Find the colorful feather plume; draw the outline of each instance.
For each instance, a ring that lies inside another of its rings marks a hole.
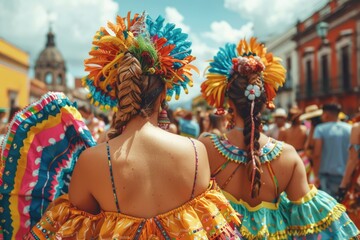
[[[170,23],[164,24],[164,18],[160,16],[154,21],[148,16],[136,14],[131,18],[130,11],[126,18],[116,17],[116,23],[108,23],[109,32],[103,27],[95,34],[93,42],[93,47],[89,54],[91,57],[85,60],[85,71],[90,72],[83,80],[83,84],[89,89],[91,101],[95,106],[100,106],[101,108],[117,110],[117,101],[115,89],[118,66],[122,64],[122,58],[126,52],[131,52],[140,62],[144,74],[155,74],[160,76],[166,83],[168,98],[169,100],[175,91],[177,100],[182,88],[187,94],[187,85],[192,86],[192,75],[191,70],[198,72],[197,68],[189,63],[195,59],[191,54],[191,42],[187,41],[188,35],[183,33],[181,29]]]
[[[210,63],[210,66],[206,75],[206,79],[201,86],[202,95],[210,105],[219,108],[224,107],[225,101],[226,90],[228,87],[228,81],[233,73],[234,71],[234,63],[233,59],[240,57],[247,57],[251,58],[255,57],[260,58],[260,60],[265,67],[265,69],[261,72],[265,91],[267,98],[267,107],[271,109],[275,107],[273,101],[276,96],[276,92],[280,86],[284,85],[286,70],[281,64],[281,58],[273,57],[272,53],[267,53],[263,44],[257,42],[256,38],[251,38],[248,43],[245,39],[241,40],[237,46],[234,44],[226,44],[224,48],[220,48],[218,53]]]

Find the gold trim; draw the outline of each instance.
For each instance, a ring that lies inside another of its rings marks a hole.
[[[302,204],[308,202],[314,198],[317,194],[318,193],[318,189],[312,184],[309,184],[310,190],[306,195],[297,200],[291,201],[289,201],[293,204],[301,205]]]
[[[227,199],[235,204],[239,205],[243,205],[248,211],[253,212],[257,211],[263,208],[267,208],[273,210],[278,210],[278,206],[280,202],[280,197],[279,200],[278,199],[277,203],[274,203],[263,201],[257,205],[253,207],[251,206],[246,202],[241,199],[237,199],[232,195],[224,190],[222,190],[222,191],[224,195]]]
[[[330,226],[330,224],[339,219],[346,210],[344,206],[340,204],[338,204],[334,206],[334,207],[328,215],[324,218],[316,223],[310,224],[308,224],[304,226],[288,226],[287,229],[289,235],[301,236],[305,236],[305,235],[318,233],[326,229]]]
[[[256,235],[253,235],[248,229],[243,226],[242,226],[240,230],[240,232],[243,237],[247,239],[265,239],[263,238],[270,239],[288,239],[288,236],[286,230],[276,231],[278,232],[273,233],[269,233],[269,231],[267,227],[265,226],[262,227],[261,230],[258,231]]]

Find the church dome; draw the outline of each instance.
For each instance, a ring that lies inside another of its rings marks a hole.
[[[50,27],[49,33],[48,31],[47,36],[47,40],[45,48],[41,52],[35,64],[35,78],[45,83],[48,89],[52,91],[60,91],[65,92],[67,91],[66,74],[66,70],[64,58],[58,49],[55,44],[55,36]]]
[[[47,35],[47,41],[45,49],[42,50],[36,62],[35,68],[40,67],[40,68],[44,68],[44,67],[56,69],[60,68],[65,68],[65,62],[62,55],[58,49],[56,48],[54,39],[54,35],[51,30],[50,30],[48,34]]]

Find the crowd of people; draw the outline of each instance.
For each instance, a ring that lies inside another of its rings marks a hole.
[[[3,144],[0,185],[1,201],[8,200],[0,213],[4,239],[12,239],[15,233],[27,239],[360,239],[358,220],[359,178],[360,127],[353,117],[352,126],[341,118],[341,105],[334,103],[307,106],[304,110],[294,107],[287,111],[274,105],[277,89],[285,83],[286,72],[279,59],[267,52],[265,47],[254,38],[223,46],[210,63],[201,86],[201,92],[208,105],[194,110],[169,109],[167,102],[174,95],[178,98],[181,91],[192,85],[192,71],[197,71],[186,34],[172,24],[165,24],[161,15],[154,20],[146,14],[123,17],[117,17],[116,23],[108,23],[108,29],[101,28],[94,37],[90,58],[85,60],[85,70],[89,72],[83,83],[90,91],[91,103],[103,109],[108,114],[97,114],[84,106],[74,107],[65,97],[51,93],[41,101],[21,112],[22,116],[8,126],[13,132],[5,136],[5,142],[14,142],[13,136],[17,134],[16,144]],[[24,207],[34,191],[40,199],[55,192],[55,188],[62,188],[61,195],[50,200],[48,204]],[[8,189],[24,187],[26,196],[21,203],[14,202],[15,192]],[[32,146],[35,134],[43,138],[48,146]],[[272,111],[271,121],[264,121],[262,114],[264,107]],[[60,144],[67,144],[59,155],[54,146],[58,137]],[[68,165],[57,156],[73,157],[81,155]],[[14,184],[14,178],[28,173],[28,177],[19,184]],[[87,128],[98,145],[92,146],[86,135]],[[13,211],[17,206],[24,208],[18,220]],[[74,131],[82,148],[73,146]],[[14,160],[29,163],[17,168],[13,166]],[[49,178],[51,168],[61,173]],[[36,182],[25,182],[42,174]],[[24,154],[16,159],[12,158],[20,152]],[[25,145],[19,151],[21,139]],[[48,181],[56,185],[47,188]],[[51,166],[57,159],[60,165]],[[75,151],[63,154],[70,149]],[[44,128],[48,133],[42,135]]]

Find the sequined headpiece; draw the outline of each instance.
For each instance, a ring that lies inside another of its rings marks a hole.
[[[286,70],[281,64],[281,59],[273,56],[272,53],[267,53],[263,44],[257,42],[255,38],[251,38],[249,43],[245,40],[241,40],[237,46],[234,44],[226,44],[224,48],[221,48],[210,64],[210,66],[206,75],[206,79],[201,86],[202,95],[210,105],[219,108],[223,108],[226,100],[226,92],[229,87],[230,82],[229,81],[233,74],[236,73],[245,76],[256,73],[260,75],[262,80],[261,88],[257,89],[257,85],[249,84],[246,94],[250,100],[258,95],[258,91],[265,91],[267,99],[267,107],[271,109],[275,108],[273,101],[276,95],[278,88],[284,84]]]
[[[182,33],[181,29],[170,23],[164,24],[164,18],[160,16],[155,20],[144,14],[136,14],[131,18],[130,11],[125,19],[117,15],[116,23],[109,22],[107,26],[110,32],[105,27],[101,27],[96,33],[93,40],[93,46],[89,54],[91,57],[85,60],[85,71],[90,72],[83,80],[83,85],[87,87],[90,92],[89,97],[94,105],[103,108],[117,110],[116,81],[118,76],[117,72],[118,66],[122,64],[122,60],[126,52],[129,52],[138,59],[141,64],[143,74],[156,75],[166,83],[167,95],[169,101],[175,92],[175,99],[178,99],[182,88],[187,94],[187,85],[192,86],[193,82],[191,70],[198,71],[197,68],[189,64],[196,58],[191,55],[191,42],[187,40],[188,34]]]

